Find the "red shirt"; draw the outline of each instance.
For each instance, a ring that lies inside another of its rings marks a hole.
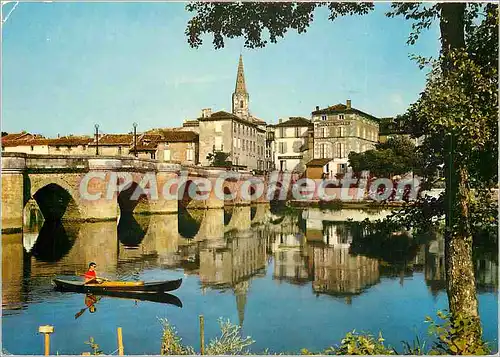
[[[90,271],[90,270],[85,273],[84,278],[87,279],[96,278],[96,272],[94,271]]]

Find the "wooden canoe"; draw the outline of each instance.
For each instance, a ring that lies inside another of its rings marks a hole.
[[[145,282],[141,281],[137,282],[113,281],[107,281],[100,283],[90,283],[86,284],[82,281],[75,281],[58,279],[54,279],[53,281],[57,289],[67,291],[97,293],[107,291],[117,291],[143,293],[157,293],[171,291],[178,289],[182,283],[182,279],[154,282]]]

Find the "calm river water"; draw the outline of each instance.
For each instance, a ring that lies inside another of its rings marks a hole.
[[[271,213],[264,204],[253,207],[236,207],[231,210],[188,211],[177,215],[120,217],[119,222],[72,224],[53,222],[37,223],[36,214],[32,213],[30,225],[23,234],[2,235],[2,296],[3,302],[2,339],[3,349],[14,354],[43,354],[43,337],[37,332],[40,325],[54,325],[55,331],[51,336],[51,354],[78,354],[91,350],[85,343],[91,335],[106,354],[117,350],[116,328],[122,326],[125,354],[159,354],[162,328],[158,318],[167,318],[176,328],[184,343],[199,347],[198,315],[204,314],[206,342],[219,332],[217,319],[221,317],[243,326],[243,333],[256,340],[251,349],[257,353],[267,348],[274,352],[298,353],[302,347],[318,351],[338,342],[349,330],[383,332],[387,344],[400,348],[402,340],[412,341],[417,335],[427,339],[425,317],[447,307],[444,277],[444,248],[441,238],[417,243],[403,235],[395,238],[390,245],[365,244],[356,233],[356,225],[347,220],[360,221],[367,217],[378,218],[386,213],[357,210],[325,211],[314,209],[284,213]],[[98,302],[94,314],[86,310],[77,320],[74,315],[86,307],[84,294],[54,292],[51,282],[55,276],[71,276],[84,272],[89,261],[95,261],[102,276],[126,280],[163,280],[183,278],[183,285],[173,293],[182,301],[182,308],[171,304],[104,297]],[[481,316],[485,337],[497,351],[498,299],[497,254],[480,253],[475,258]]]

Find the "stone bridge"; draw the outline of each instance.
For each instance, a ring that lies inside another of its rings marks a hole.
[[[37,203],[45,219],[77,221],[94,221],[117,220],[120,216],[134,213],[155,214],[167,214],[189,209],[218,209],[236,206],[248,206],[252,203],[266,203],[266,192],[256,199],[241,194],[242,192],[255,193],[255,186],[248,182],[252,177],[265,181],[264,177],[253,176],[250,172],[242,171],[237,173],[223,169],[181,165],[153,160],[124,157],[32,155],[20,153],[2,153],[2,232],[14,232],[22,230],[25,206]],[[210,190],[200,180],[210,181]],[[217,185],[224,195],[217,195],[215,189]],[[191,199],[196,193],[200,199]],[[238,179],[229,176],[239,174]]]

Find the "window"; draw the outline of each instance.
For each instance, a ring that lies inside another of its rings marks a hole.
[[[233,122],[233,132],[236,133],[237,129],[236,125],[237,127],[237,125],[238,124]]]
[[[344,120],[345,116],[344,118],[344,114],[339,114],[338,118],[340,119],[338,120]]]
[[[285,134],[284,128],[282,127],[280,127],[279,130],[279,137],[283,138],[285,137],[284,133]]]
[[[322,137],[324,138],[328,137],[328,129],[327,127],[323,127],[322,130]]]
[[[215,150],[222,150],[222,137],[215,137]]]
[[[31,151],[34,151],[34,146],[31,146]]]
[[[121,155],[122,153],[122,148],[120,145],[118,148],[118,155]]]
[[[295,129],[295,137],[300,137],[300,133],[301,135],[300,130],[300,129],[301,128],[297,127]]]
[[[327,119],[327,115],[322,115],[321,118],[321,120],[326,121]]]
[[[285,143],[281,142],[279,144],[279,153],[281,154],[285,153]]]
[[[345,158],[345,144],[343,143],[337,143],[337,154],[338,158]]]
[[[150,155],[151,155],[151,159],[155,159],[156,155],[156,153],[155,152],[151,152]]]
[[[186,160],[189,161],[193,161],[194,159],[194,150],[192,149],[187,149],[186,154]]]
[[[236,147],[241,148],[241,140],[242,139],[238,138],[238,146]]]
[[[164,152],[164,161],[170,161],[171,159],[171,153],[169,149],[165,149]]]
[[[244,103],[241,99],[240,103],[240,107],[241,109],[244,108]]]
[[[237,148],[237,140],[234,136],[233,139],[233,148]]]
[[[286,171],[286,160],[280,160],[280,171]]]
[[[341,126],[339,128],[339,137],[343,137],[345,134],[345,128]]]
[[[58,151],[60,151],[60,147],[58,146],[56,146],[55,150]]]
[[[320,149],[319,156],[321,158],[326,158],[326,153],[327,155],[326,148],[326,144],[320,144],[319,149]]]

